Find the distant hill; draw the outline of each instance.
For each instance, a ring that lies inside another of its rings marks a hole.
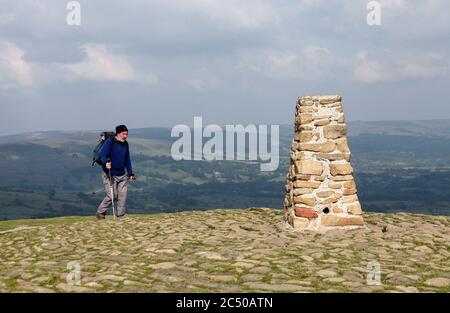
[[[415,136],[426,137],[439,137],[450,138],[450,119],[437,119],[435,120],[400,120],[378,121],[348,121],[347,124],[349,131],[348,136],[357,136],[363,134],[390,135]],[[8,143],[27,142],[38,140],[53,140],[62,139],[67,140],[71,139],[74,140],[82,139],[87,140],[95,140],[102,130],[90,130],[86,131],[48,131],[28,132],[14,135],[0,136],[0,144]],[[135,138],[163,140],[170,140],[171,128],[157,127],[149,127],[147,128],[139,128],[131,129],[130,135]],[[282,138],[293,134],[293,125],[280,125],[280,133]]]
[[[170,154],[170,148],[175,139],[170,137],[171,128],[143,128],[130,130],[130,141],[134,170],[139,178],[130,186],[129,209],[135,213],[155,213],[226,207],[231,208],[254,206],[282,207],[284,182],[288,165],[294,126],[281,125],[280,130],[280,164],[275,172],[260,172],[259,163],[254,161],[174,161]],[[348,122],[350,148],[352,152],[352,163],[355,169],[359,195],[364,209],[370,211],[396,212],[403,211],[431,214],[450,215],[450,191],[447,187],[450,182],[450,120],[431,121]],[[99,166],[91,166],[92,150],[97,142],[100,131],[52,131],[27,133],[0,137],[0,172],[9,179],[0,180],[0,219],[31,218],[92,214],[103,196]]]
[[[391,135],[404,136],[432,137],[445,138],[450,138],[450,120],[446,119],[436,120],[418,120],[406,121],[402,120],[382,121],[351,121],[347,123],[349,130],[349,136],[357,136],[363,134]]]

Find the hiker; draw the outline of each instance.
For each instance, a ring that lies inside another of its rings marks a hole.
[[[128,136],[128,128],[124,125],[120,125],[115,128],[115,136],[109,138],[104,142],[104,146],[101,152],[102,174],[103,182],[106,194],[105,197],[98,207],[96,215],[97,219],[104,219],[108,208],[112,206],[111,183],[113,181],[113,193],[117,201],[117,210],[116,214],[118,218],[125,216],[125,206],[127,195],[127,182],[135,180],[135,175],[133,174],[130,157],[129,146],[126,140]]]

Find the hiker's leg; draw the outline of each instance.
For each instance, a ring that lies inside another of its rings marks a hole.
[[[127,196],[128,176],[125,174],[126,175],[114,177],[117,179],[117,208],[117,216],[121,216],[125,214],[125,207]]]
[[[111,205],[112,203],[111,198],[112,200],[111,193],[111,184],[108,175],[102,171],[102,177],[106,195],[102,202],[100,204],[97,210],[98,213],[105,214],[107,210]]]

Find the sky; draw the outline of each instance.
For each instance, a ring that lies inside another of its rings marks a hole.
[[[151,127],[172,127],[178,124],[193,125],[194,116],[202,116],[204,124],[293,124],[296,99],[302,95],[339,94],[343,96],[343,105],[347,121],[438,119],[450,118],[450,0],[388,0],[372,1],[380,5],[379,25],[369,25],[366,18],[375,12],[368,0],[305,0],[301,1],[227,0],[133,0],[124,1],[79,0],[80,25],[68,25],[68,14],[72,19],[74,10],[66,0],[0,0],[0,135],[34,131],[111,129],[118,124],[126,124],[128,128]]]

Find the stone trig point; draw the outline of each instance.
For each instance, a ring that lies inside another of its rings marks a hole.
[[[295,229],[320,231],[334,228],[347,229],[357,228],[364,225],[361,207],[358,199],[356,186],[353,176],[353,169],[350,163],[351,154],[347,142],[347,129],[343,112],[341,96],[334,95],[326,96],[305,96],[299,97],[296,105],[295,122],[295,135],[292,143],[290,163],[286,180],[285,190],[286,194],[284,204],[286,221]]]

